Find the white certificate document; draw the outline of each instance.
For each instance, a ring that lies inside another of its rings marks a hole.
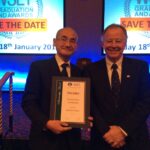
[[[63,122],[67,122],[71,127],[76,128],[88,127],[90,126],[88,118],[90,115],[90,80],[89,78],[81,77],[67,77],[54,76],[52,79],[51,99],[50,106],[50,119],[55,120],[59,120]]]
[[[85,121],[85,86],[86,82],[68,81],[63,81],[62,90],[62,98],[61,111],[61,115],[60,120],[66,122],[74,122],[82,124],[83,123],[84,125]]]

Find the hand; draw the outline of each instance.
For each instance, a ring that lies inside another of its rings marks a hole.
[[[67,123],[59,121],[60,120],[49,120],[46,124],[46,128],[52,131],[52,132],[56,134],[60,134],[64,132],[68,131],[72,129],[72,127],[69,127],[69,125]]]
[[[104,138],[106,142],[110,144],[113,148],[119,148],[125,145],[125,136],[121,130],[119,126],[117,126],[113,125],[115,126],[110,126],[110,128],[108,132],[104,134],[103,138]]]
[[[126,144],[125,141],[121,141],[117,143],[115,143],[115,142],[111,144],[111,147],[116,148],[120,148],[124,146]]]

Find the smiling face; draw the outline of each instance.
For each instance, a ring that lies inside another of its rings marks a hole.
[[[56,37],[53,41],[55,48],[56,46],[57,53],[64,61],[68,61],[72,55],[75,51],[77,47],[77,41],[78,37],[76,32],[71,28],[64,28],[60,30],[57,33]]]
[[[123,51],[124,51],[126,45],[127,37],[122,28],[118,27],[114,27],[116,26],[112,27],[111,27],[107,29],[103,36],[103,39],[102,44],[104,49],[105,49],[107,57],[109,57],[107,58],[111,60],[109,61],[115,62],[123,55]]]

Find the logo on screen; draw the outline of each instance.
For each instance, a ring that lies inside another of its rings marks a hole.
[[[72,86],[72,82],[68,82],[68,86],[71,87]]]
[[[140,4],[143,2],[145,3],[143,4],[147,4],[149,0],[137,0],[137,3]]]
[[[150,19],[149,21],[150,13],[150,0],[125,0],[124,5],[124,10],[125,18],[121,18],[121,24],[125,26],[127,30],[134,31],[143,31],[145,32],[141,32],[141,34],[149,38],[150,38]]]
[[[17,38],[21,38],[28,34],[25,29],[25,28],[29,28],[34,25],[32,21],[28,22],[26,21],[28,20],[40,18],[42,17],[43,9],[43,5],[42,0],[4,0],[0,1],[0,27],[1,31],[0,32],[0,36],[7,37],[5,38],[10,38],[14,37]],[[20,27],[24,24],[23,28]]]

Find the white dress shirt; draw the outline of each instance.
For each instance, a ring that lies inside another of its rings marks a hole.
[[[61,72],[63,68],[62,67],[61,65],[65,63],[69,64],[66,68],[67,73],[70,78],[71,74],[71,70],[70,61],[66,62],[65,62],[61,59],[62,58],[58,56],[60,55],[56,54],[55,57],[56,60],[60,71]]]

